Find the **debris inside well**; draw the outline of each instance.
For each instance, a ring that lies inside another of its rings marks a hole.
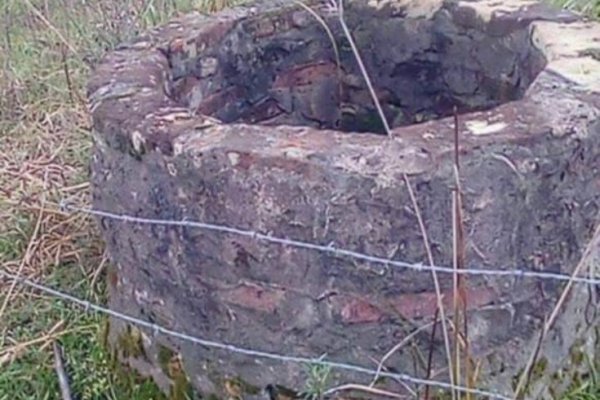
[[[383,133],[383,126],[348,40],[336,15],[322,15],[335,41],[334,44],[323,25],[307,11],[297,6],[290,6],[284,11],[258,18],[249,18],[230,28],[227,33],[217,32],[212,40],[196,40],[192,38],[184,45],[171,45],[170,58],[173,69],[172,95],[198,113],[214,116],[226,123],[239,122],[272,125],[298,125],[346,131]],[[449,4],[426,16],[413,14],[407,8],[390,10],[370,7],[359,1],[346,6],[345,19],[368,72],[389,124],[394,127],[418,123],[451,115],[455,106],[462,113],[488,109],[509,101],[519,99],[545,64],[544,55],[531,44],[531,31],[527,25],[504,24],[498,23],[493,28],[452,14]]]

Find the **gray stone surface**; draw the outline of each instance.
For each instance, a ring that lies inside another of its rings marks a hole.
[[[453,107],[458,106],[468,268],[522,268],[569,274],[578,263],[600,217],[600,64],[592,55],[600,40],[600,25],[527,1],[486,2],[396,1],[383,2],[356,0],[346,7],[347,20],[394,130],[391,138],[382,135],[369,95],[336,18],[317,6],[335,35],[341,65],[323,28],[302,8],[288,2],[262,1],[209,16],[191,13],[109,53],[91,76],[88,88],[95,138],[92,171],[94,205],[97,209],[149,218],[194,220],[268,233],[272,235],[345,248],[402,261],[426,262],[425,249],[402,175],[409,174],[422,209],[437,265],[452,265]],[[391,268],[322,253],[257,241],[252,238],[188,228],[132,224],[101,218],[99,222],[115,267],[110,274],[110,307],[188,334],[250,348],[312,357],[327,353],[331,359],[370,367],[407,334],[432,319],[437,307],[430,273]],[[565,283],[478,275],[467,279],[470,350],[482,367],[477,386],[509,395],[538,340],[540,327],[558,299]],[[255,359],[132,330],[119,321],[111,321],[110,339],[121,359],[157,380],[165,389],[182,385],[182,375],[204,395],[231,396],[231,379],[238,378],[259,389],[273,383],[300,389],[306,377],[302,366]],[[587,287],[577,285],[541,348],[528,398],[552,398],[587,370],[585,356],[597,357],[597,307]],[[386,364],[401,372],[423,378],[432,329],[425,330]],[[447,380],[443,343],[439,328],[433,345],[435,379]],[[440,275],[447,312],[452,304],[452,276]],[[369,382],[369,377],[335,373],[333,382]],[[386,388],[402,392],[402,387],[389,381]],[[246,386],[244,398],[258,397]]]

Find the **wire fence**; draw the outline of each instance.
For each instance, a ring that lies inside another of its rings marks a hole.
[[[223,350],[256,358],[269,359],[275,361],[325,366],[331,368],[360,373],[371,376],[386,377],[414,384],[425,385],[442,389],[455,390],[476,395],[485,396],[490,399],[513,400],[510,396],[484,390],[457,385],[435,380],[418,378],[407,374],[386,372],[357,365],[326,360],[324,356],[314,358],[281,354],[240,347],[234,345],[206,339],[171,330],[160,325],[136,318],[130,315],[124,314],[69,294],[4,271],[0,270],[0,276],[23,285],[37,290],[45,294],[82,307],[87,312],[94,311],[135,325],[141,328],[146,328],[155,336],[161,334],[210,348]]]
[[[209,348],[222,350],[256,358],[268,359],[274,361],[326,366],[331,368],[349,371],[377,377],[386,377],[413,384],[424,385],[502,400],[512,399],[512,396],[480,389],[467,387],[436,380],[419,378],[408,374],[388,372],[357,365],[327,360],[324,356],[311,358],[302,356],[282,354],[241,347],[235,345],[198,337],[168,329],[166,327],[124,314],[53,288],[5,271],[0,270],[0,276],[58,299],[80,306],[87,312],[97,312],[135,325],[148,330],[154,335],[161,334]],[[388,259],[336,247],[332,244],[323,245],[297,240],[277,237],[249,230],[215,224],[186,220],[170,220],[146,218],[75,206],[63,201],[58,206],[65,212],[82,213],[92,216],[130,223],[185,227],[238,235],[272,243],[342,256],[398,268],[428,272],[432,271],[451,274],[485,275],[489,276],[546,279],[570,282],[595,286],[600,284],[600,279],[593,276],[585,277],[520,269],[465,269],[457,270],[453,268],[441,266],[431,266]]]
[[[336,247],[333,243],[322,245],[303,241],[277,237],[251,230],[247,230],[223,225],[193,221],[185,219],[179,220],[154,219],[114,213],[106,211],[74,206],[64,201],[59,204],[61,210],[81,213],[128,223],[186,227],[250,237],[256,240],[293,247],[317,251],[374,263],[386,266],[423,272],[436,272],[448,274],[471,275],[480,275],[502,277],[530,278],[578,283],[596,286],[600,285],[600,278],[593,276],[574,276],[565,274],[524,269],[488,269],[484,268],[478,269],[469,268],[459,269],[444,266],[426,265],[422,263],[412,263],[384,258],[346,249]]]

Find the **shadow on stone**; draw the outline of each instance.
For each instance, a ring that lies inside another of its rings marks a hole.
[[[243,122],[271,125],[287,124],[359,132],[383,132],[383,127],[371,99],[348,40],[344,35],[337,16],[326,16],[325,20],[335,39],[334,44],[319,21],[300,7],[245,19],[224,34],[183,46],[178,43],[169,47],[168,55],[173,72],[172,92],[178,102],[202,114],[214,116],[226,123]],[[422,9],[413,5],[389,3],[376,9],[360,1],[346,6],[345,19],[353,28],[353,36],[372,79],[387,118],[394,127],[398,127],[451,115],[454,105],[462,112],[489,109],[502,103],[520,98],[546,63],[543,54],[532,42],[532,32],[530,24],[508,19],[487,24],[469,9],[449,5],[439,8]]]

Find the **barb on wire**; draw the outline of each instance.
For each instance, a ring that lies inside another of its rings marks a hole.
[[[437,272],[449,274],[470,275],[481,275],[503,277],[532,278],[570,282],[579,284],[600,285],[600,278],[571,276],[565,274],[517,269],[504,270],[498,269],[462,269],[456,270],[451,267],[428,265],[420,263],[412,263],[373,256],[355,251],[335,247],[332,243],[328,245],[323,245],[297,240],[281,238],[253,231],[215,224],[192,221],[187,219],[179,220],[171,220],[144,218],[98,210],[73,206],[61,201],[60,206],[63,210],[82,213],[99,217],[107,218],[123,222],[155,225],[176,226],[201,229],[238,235],[277,244],[329,253],[338,256],[345,256],[356,259],[398,268],[407,269],[423,272]]]
[[[270,359],[275,361],[326,366],[333,368],[355,372],[373,376],[387,377],[415,384],[428,385],[448,390],[452,389],[492,399],[507,400],[513,400],[505,395],[484,390],[453,385],[445,382],[419,378],[406,374],[380,371],[357,365],[325,360],[324,356],[317,358],[312,358],[300,356],[293,356],[245,348],[233,345],[197,337],[171,330],[157,324],[148,322],[107,308],[79,298],[69,294],[10,273],[0,270],[0,276],[37,290],[51,296],[77,305],[88,311],[95,311],[150,330],[152,332],[162,334],[210,348],[218,349],[258,358]]]

